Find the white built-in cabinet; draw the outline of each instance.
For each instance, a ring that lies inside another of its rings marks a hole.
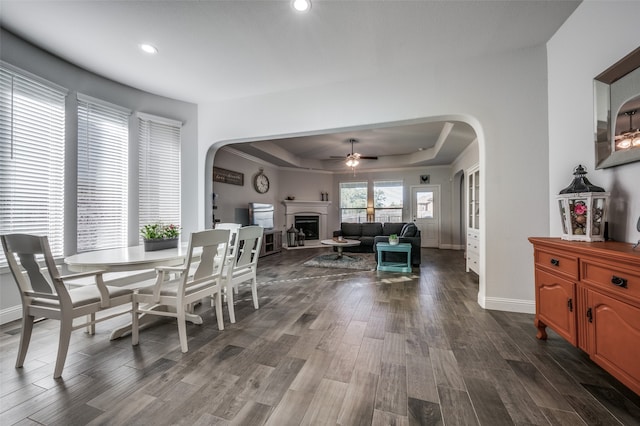
[[[467,208],[466,221],[467,235],[466,256],[466,271],[469,272],[471,270],[479,275],[479,240],[480,196],[480,174],[479,165],[475,165],[467,170],[467,179],[466,204]]]

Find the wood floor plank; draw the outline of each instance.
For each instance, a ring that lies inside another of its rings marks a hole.
[[[516,374],[535,403],[540,407],[569,411],[572,409],[569,403],[544,377],[533,365],[527,362],[513,361],[507,361]]]
[[[305,363],[305,360],[289,357],[284,357],[267,379],[266,387],[256,396],[255,401],[267,405],[274,407],[278,404]]]
[[[457,361],[452,350],[444,350],[437,348],[431,348],[430,352],[430,356],[436,380],[436,384],[439,386],[444,386],[449,388],[463,391],[466,390],[463,378]]]
[[[392,413],[381,411],[375,408],[372,422],[372,426],[409,426],[409,421],[406,416],[402,416]]]
[[[483,380],[475,378],[465,378],[465,382],[468,392],[470,398],[480,424],[500,426],[515,425],[509,414],[497,391],[491,382],[487,380]]]
[[[407,355],[407,393],[408,397],[424,401],[428,401],[438,404],[439,400],[435,378],[430,358],[412,355]]]
[[[400,365],[406,365],[405,352],[405,338],[403,334],[385,332],[385,335],[383,345],[383,359],[385,362],[394,363]]]
[[[473,407],[467,393],[458,389],[454,389],[444,386],[438,386],[438,392],[440,397],[442,414],[448,425],[471,426],[480,424],[477,418]]]
[[[375,374],[380,374],[382,358],[383,342],[382,340],[364,337],[360,346],[355,364],[355,369],[369,372]]]
[[[326,372],[324,377],[328,379],[339,381],[347,383],[351,380],[352,374],[354,370],[356,361],[361,346],[341,343],[334,355],[332,360]]]
[[[320,383],[316,392],[300,424],[306,426],[312,426],[335,425],[347,391],[348,384],[327,379],[323,379]]]
[[[352,376],[348,386],[338,418],[338,425],[370,425],[372,421],[375,399],[375,393],[371,390],[377,388],[378,376],[373,374],[356,370]]]
[[[407,416],[407,374],[406,367],[396,364],[382,362],[381,373],[378,380],[378,385],[376,395],[375,409],[380,411],[393,413],[405,417]]]
[[[419,425],[443,425],[442,413],[439,404],[437,403],[411,398],[408,398],[408,421],[410,426]]]
[[[296,426],[300,424],[313,398],[313,392],[298,391],[289,389],[275,408],[265,424],[267,426]]]

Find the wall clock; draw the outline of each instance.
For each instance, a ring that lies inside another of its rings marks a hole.
[[[260,171],[254,178],[254,188],[257,192],[262,194],[266,193],[269,189],[270,185],[268,177],[264,174],[262,169],[260,169]]]

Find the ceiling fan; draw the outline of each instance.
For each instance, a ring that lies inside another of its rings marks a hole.
[[[356,152],[354,152],[353,145],[359,141],[353,138],[348,139],[348,141],[351,145],[351,153],[346,155],[346,163],[345,164],[349,167],[354,168],[358,165],[360,160],[363,159],[373,160],[377,160],[379,158],[376,156],[364,156]],[[345,157],[339,156],[332,156],[329,158],[345,159]]]

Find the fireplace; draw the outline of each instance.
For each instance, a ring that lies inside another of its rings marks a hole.
[[[319,227],[320,219],[318,215],[308,216],[296,215],[294,218],[294,227],[300,231],[301,229],[305,236],[306,241],[319,239]]]
[[[309,201],[285,200],[282,202],[285,207],[286,230],[292,227],[298,229],[302,228],[305,235],[305,240],[310,242],[303,247],[316,247],[321,245],[320,241],[329,238],[328,218],[329,208],[332,202],[328,201]],[[311,220],[316,224],[310,224]]]

